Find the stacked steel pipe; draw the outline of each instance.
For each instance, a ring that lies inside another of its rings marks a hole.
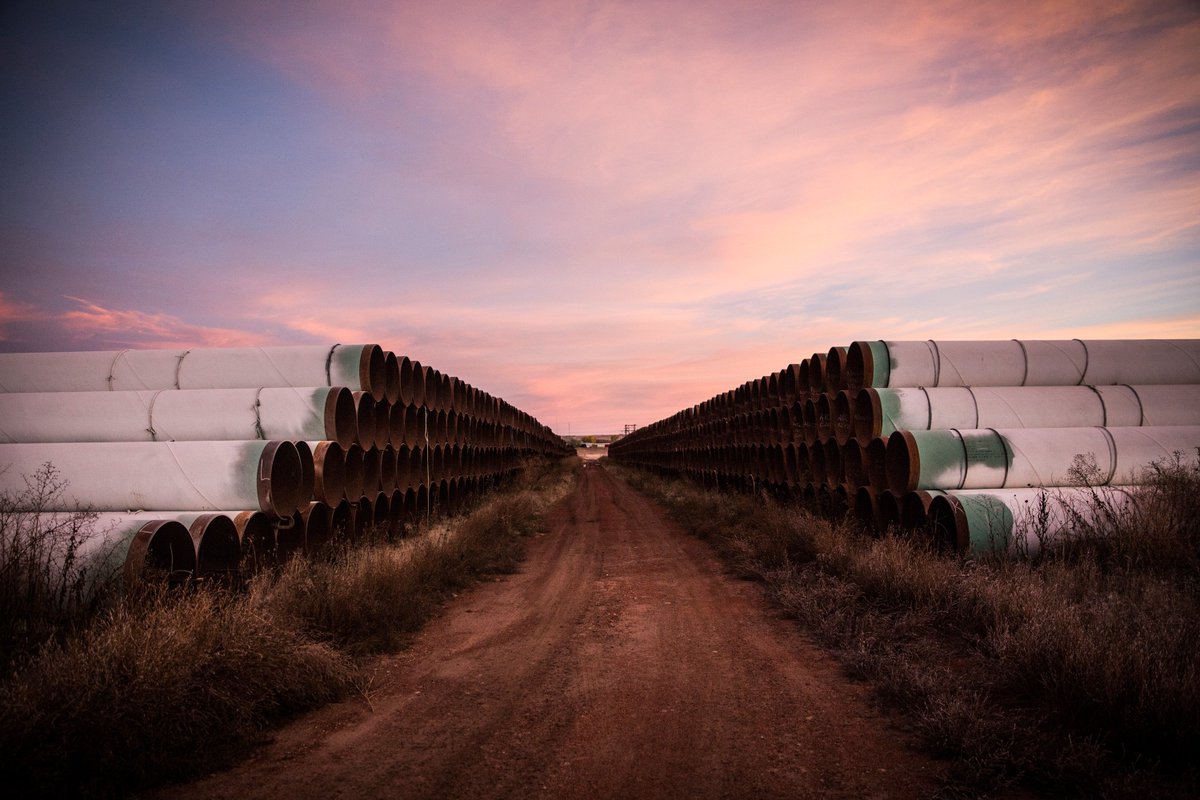
[[[929,531],[938,541],[965,553],[1001,550],[1033,553],[1042,543],[1103,506],[1116,508],[1133,502],[1129,486],[1143,479],[1150,464],[1200,448],[1200,340],[1011,341],[857,341],[810,357],[640,429],[608,447],[612,458],[657,470],[686,474],[714,485],[746,489],[761,487],[799,497],[830,516],[852,514],[876,532],[894,525]]]
[[[286,347],[0,354],[0,491],[13,498],[25,491],[28,479],[49,463],[67,487],[60,497],[38,499],[38,510],[69,514],[81,506],[99,512],[99,533],[88,545],[99,569],[122,570],[129,581],[160,571],[176,578],[228,576],[298,552],[319,550],[338,536],[355,537],[374,527],[394,537],[422,515],[455,512],[465,501],[502,483],[530,456],[566,455],[569,447],[533,417],[455,377],[369,344]]]

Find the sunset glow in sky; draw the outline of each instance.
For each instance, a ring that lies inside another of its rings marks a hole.
[[[503,397],[561,433],[618,432],[624,423],[647,424],[743,382],[854,339],[1200,337],[1200,6],[1193,2],[806,2],[802,0],[547,2],[126,2],[6,3],[0,13],[0,181],[0,348],[7,351],[376,342]]]

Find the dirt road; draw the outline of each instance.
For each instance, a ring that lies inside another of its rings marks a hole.
[[[679,531],[659,509],[594,463],[588,463],[576,490],[551,515],[549,532],[533,541],[521,573],[482,585],[458,598],[405,652],[382,660],[369,695],[321,710],[285,728],[270,745],[235,770],[162,793],[172,798],[311,797],[624,798],[811,797],[882,798],[928,797],[940,765],[904,748],[904,736],[868,708],[862,688],[845,680],[834,663],[766,607],[757,587],[726,575],[705,544]]]

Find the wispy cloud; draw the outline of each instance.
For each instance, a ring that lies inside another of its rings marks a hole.
[[[65,328],[74,334],[100,340],[111,346],[152,348],[186,346],[229,347],[264,345],[267,341],[261,335],[240,330],[210,327],[193,324],[174,316],[161,313],[151,313],[130,309],[110,309],[83,298],[67,297],[78,306],[58,316]]]

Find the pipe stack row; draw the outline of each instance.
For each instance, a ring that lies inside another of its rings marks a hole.
[[[99,572],[122,570],[128,581],[163,572],[172,580],[227,575],[299,552],[319,550],[339,535],[352,538],[374,528],[398,536],[410,522],[435,512],[449,513],[512,476],[526,457],[566,455],[570,447],[533,417],[455,377],[370,344],[320,346],[0,354],[0,491],[11,498],[29,494],[26,483],[49,463],[65,490],[52,497],[32,498],[26,510],[72,513],[79,507],[99,512],[98,535],[86,544]]]
[[[1113,509],[1133,501],[1127,487],[1143,479],[1149,465],[1200,449],[1200,340],[938,341],[875,341],[831,348],[640,429],[608,447],[612,458],[666,472],[685,474],[715,486],[769,491],[799,498],[833,518],[850,513],[877,533],[894,525],[930,532],[939,542],[962,552],[1009,551],[1034,552],[1045,538],[1076,523],[1103,499]]]

